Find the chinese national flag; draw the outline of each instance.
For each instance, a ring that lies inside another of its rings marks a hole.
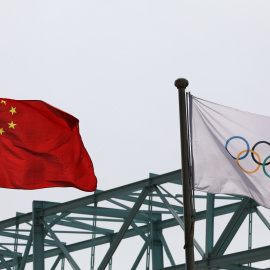
[[[95,191],[97,182],[91,160],[84,146],[79,133],[79,121],[74,117],[42,101],[32,101],[5,99],[0,99],[0,187],[16,189],[35,189],[51,187],[74,187],[84,191]]]

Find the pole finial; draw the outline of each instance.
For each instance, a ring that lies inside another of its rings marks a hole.
[[[185,89],[189,84],[188,80],[184,78],[180,78],[176,80],[174,84],[178,89],[183,88]]]

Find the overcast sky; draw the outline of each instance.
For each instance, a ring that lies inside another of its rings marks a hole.
[[[270,116],[270,86],[269,82],[270,60],[270,1],[229,1],[182,1],[178,0],[162,1],[136,1],[110,0],[98,1],[84,0],[24,1],[2,0],[0,4],[0,86],[2,98],[43,100],[77,117],[80,121],[80,131],[86,148],[91,156],[98,181],[98,188],[106,190],[147,178],[149,172],[160,174],[181,168],[178,105],[178,94],[174,84],[175,78],[184,77],[191,83],[187,89],[195,96],[225,105],[252,112]],[[0,219],[12,217],[17,212],[31,212],[32,200],[66,201],[90,194],[71,188],[52,188],[43,190],[27,191],[1,189],[0,203],[9,207],[1,207]]]

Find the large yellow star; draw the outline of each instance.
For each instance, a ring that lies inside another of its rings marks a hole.
[[[13,116],[13,113],[16,113],[16,106],[15,108],[11,106],[11,110],[10,111],[12,114]]]
[[[1,100],[1,103],[5,103],[3,104],[6,105],[6,101],[5,100]]]
[[[18,125],[12,122],[14,121],[10,122],[12,123],[8,123],[9,127],[10,128],[11,128],[15,129],[15,125]]]
[[[3,128],[0,129],[0,134],[3,135],[1,134],[5,132],[3,129]]]

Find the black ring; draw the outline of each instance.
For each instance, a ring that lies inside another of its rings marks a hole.
[[[255,147],[259,144],[264,143],[268,144],[270,147],[270,143],[266,141],[261,141],[257,142],[253,147],[252,149],[254,152]],[[258,163],[257,164],[262,166],[264,164],[259,162],[255,159],[255,158],[253,153],[251,151],[252,160],[253,158],[254,162]],[[270,165],[270,160],[269,162],[265,164],[265,166],[268,165]]]

